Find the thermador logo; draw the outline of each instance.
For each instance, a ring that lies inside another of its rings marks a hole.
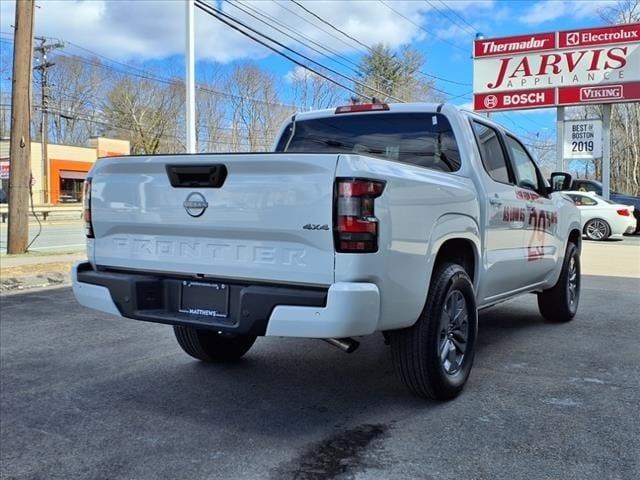
[[[204,214],[208,206],[208,204],[206,200],[202,194],[196,192],[192,192],[183,203],[183,206],[188,214],[193,217],[199,217]]]

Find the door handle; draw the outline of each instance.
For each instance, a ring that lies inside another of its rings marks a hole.
[[[489,201],[490,204],[495,206],[499,206],[502,205],[503,202],[500,199],[496,198],[490,198]]]

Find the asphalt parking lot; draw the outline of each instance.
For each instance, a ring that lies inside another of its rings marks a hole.
[[[228,366],[199,364],[179,350],[170,327],[105,316],[76,305],[69,287],[1,297],[1,449],[2,479],[317,479],[342,478],[365,479],[636,479],[640,477],[640,372],[639,279],[585,276],[580,311],[573,323],[560,325],[545,323],[538,314],[533,295],[482,312],[480,323],[479,351],[468,386],[459,398],[449,403],[429,403],[410,397],[393,373],[389,351],[379,335],[366,338],[358,352],[349,356],[318,340],[260,339],[244,361]]]

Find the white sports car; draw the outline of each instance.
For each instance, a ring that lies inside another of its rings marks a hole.
[[[581,224],[583,233],[588,239],[600,241],[608,238],[611,236],[620,236],[626,233],[630,233],[634,231],[636,226],[636,220],[633,214],[634,207],[615,203],[607,200],[592,192],[582,191],[572,191],[566,193],[573,201],[580,211],[581,215]]]

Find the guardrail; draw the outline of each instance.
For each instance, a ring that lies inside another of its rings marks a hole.
[[[51,216],[64,215],[73,216],[77,216],[77,218],[81,218],[82,214],[82,206],[78,204],[79,205],[46,205],[34,206],[34,209],[29,208],[29,214],[32,218],[35,214],[40,218],[45,221]],[[0,215],[2,223],[6,223],[8,215],[8,204],[0,205]]]

